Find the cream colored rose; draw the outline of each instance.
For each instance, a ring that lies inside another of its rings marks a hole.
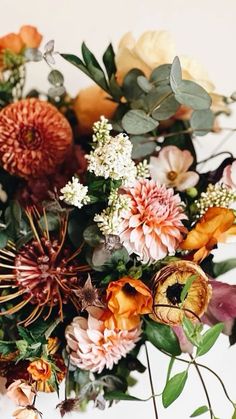
[[[223,100],[223,96],[213,93],[215,89],[214,85],[210,80],[208,74],[202,65],[195,59],[185,56],[177,54],[174,41],[170,33],[163,31],[147,31],[140,36],[137,41],[134,38],[130,32],[124,35],[119,43],[118,50],[116,55],[117,75],[118,82],[121,83],[125,76],[131,69],[136,68],[142,70],[147,77],[149,77],[153,69],[163,64],[171,63],[176,55],[179,55],[181,63],[183,79],[194,81],[200,85],[209,93],[212,98],[212,109],[214,113],[221,112],[229,113],[229,109]],[[186,112],[182,112],[178,119],[186,119]],[[188,115],[187,120],[189,117],[189,110],[188,110]]]

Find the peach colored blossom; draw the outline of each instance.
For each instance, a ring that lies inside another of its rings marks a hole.
[[[181,150],[175,146],[165,146],[159,153],[158,157],[151,157],[150,160],[150,168],[149,166],[151,176],[154,180],[169,187],[173,187],[180,191],[185,190],[194,186],[198,183],[199,176],[196,172],[188,170],[193,162],[193,157],[188,150]]]
[[[104,368],[111,369],[123,357],[135,347],[135,343],[140,339],[141,330],[140,326],[130,330],[111,329],[105,326],[104,320],[100,320],[105,311],[97,308],[93,312],[88,314],[88,319],[81,317],[75,317],[70,325],[66,328],[66,336],[68,348],[70,352],[70,359],[72,364],[82,369],[100,373]]]
[[[223,172],[223,175],[221,181],[223,183],[228,187],[231,189],[236,190],[236,161],[235,161],[230,165],[226,166]]]
[[[0,50],[3,50],[8,49],[13,52],[17,54],[19,54],[23,48],[24,46],[24,44],[19,34],[11,33],[8,34],[0,38]]]
[[[32,404],[34,397],[35,393],[32,391],[32,387],[29,384],[19,379],[15,381],[7,388],[7,395],[12,401],[20,406],[26,406],[30,404]]]
[[[23,407],[18,409],[12,414],[15,419],[39,419],[40,416],[37,410],[29,407]]]
[[[34,380],[38,381],[38,380],[42,381],[46,381],[50,379],[52,374],[51,364],[43,359],[39,359],[30,363],[29,368],[28,366],[27,370],[31,375],[33,379]]]
[[[25,25],[20,28],[19,34],[25,47],[32,48],[38,48],[40,45],[42,38],[42,36],[38,31],[36,27],[29,25]]]
[[[78,124],[79,132],[84,135],[91,134],[93,125],[100,117],[102,115],[109,119],[113,116],[115,111],[117,108],[117,104],[111,100],[110,96],[106,92],[96,85],[92,85],[85,89],[81,90],[77,96],[74,101],[73,107],[78,120]]]
[[[121,240],[130,254],[133,253],[137,254],[143,263],[151,263],[164,258],[167,254],[174,253],[182,239],[182,233],[186,231],[181,220],[188,218],[184,213],[181,200],[178,194],[175,195],[172,188],[167,189],[165,185],[160,185],[153,180],[142,179],[136,182],[134,186],[126,190],[126,194],[130,199],[131,205],[130,209],[123,213],[123,217],[120,228],[120,234]]]

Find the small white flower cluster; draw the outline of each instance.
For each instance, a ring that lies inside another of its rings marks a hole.
[[[198,218],[203,215],[204,215],[208,208],[213,207],[223,207],[228,208],[232,203],[236,201],[236,192],[233,191],[225,186],[218,183],[219,184],[212,185],[214,184],[209,184],[206,191],[201,193],[200,199],[195,201],[199,213]]]
[[[95,214],[94,220],[98,225],[99,228],[104,235],[113,234],[118,235],[123,212],[129,209],[130,205],[130,198],[126,195],[119,194],[118,191],[114,189],[110,194],[108,201],[108,207],[101,212],[101,214]]]
[[[139,163],[138,163],[136,167],[137,171],[137,179],[148,178],[150,177],[150,174],[149,165],[146,159]]]
[[[131,157],[132,151],[132,144],[126,134],[119,134],[114,137],[110,136],[110,132],[111,126],[105,118],[101,118],[101,121],[94,124],[94,141],[96,144],[90,154],[86,156],[89,163],[88,167],[88,171],[93,173],[97,176],[105,177],[105,179],[122,180],[122,185],[125,186],[131,185],[135,181],[137,174],[137,169]]]
[[[72,205],[77,207],[80,209],[84,205],[88,204],[90,202],[90,198],[91,197],[87,196],[88,191],[88,187],[83,185],[80,183],[78,178],[76,177],[72,177],[72,181],[70,181],[59,191],[63,194],[60,197],[60,199],[65,201],[68,205]]]
[[[101,116],[99,121],[95,122],[93,125],[93,131],[94,133],[93,138],[93,142],[99,142],[100,144],[106,142],[110,137],[110,132],[112,129],[112,125],[108,123],[108,120],[103,116]]]

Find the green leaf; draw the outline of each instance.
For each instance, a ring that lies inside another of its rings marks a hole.
[[[147,108],[151,114],[154,110],[159,109],[163,102],[173,95],[170,86],[166,85],[162,85],[158,87],[154,89],[153,89],[146,95],[144,100]]]
[[[63,59],[64,57],[64,59],[78,68],[84,73],[88,76],[91,77],[90,73],[87,68],[86,66],[80,58],[72,54],[60,54]]]
[[[82,55],[85,63],[88,69],[89,65],[91,65],[96,68],[102,71],[103,73],[103,71],[99,63],[92,52],[89,49],[83,41],[81,49],[82,51]]]
[[[213,112],[209,109],[204,109],[206,110],[198,110],[194,111],[191,117],[190,122],[191,126],[194,131],[194,134],[198,136],[203,136],[205,135],[212,130],[213,125],[214,121],[214,116]]]
[[[10,353],[14,352],[16,349],[16,343],[11,341],[0,341],[0,354],[4,356],[4,355],[8,355]]]
[[[232,258],[221,262],[214,263],[213,267],[213,271],[216,278],[217,277],[227,272],[232,269],[236,268],[236,258]]]
[[[177,374],[170,379],[167,383],[162,394],[162,399],[163,405],[166,409],[169,406],[179,397],[183,390],[188,377],[188,373],[187,371],[183,371],[183,372]]]
[[[166,379],[166,383],[170,380],[170,376],[172,371],[175,360],[175,357],[171,357],[168,367],[167,375]]]
[[[116,72],[115,55],[112,44],[109,44],[103,56],[103,62],[105,66],[109,80],[111,79],[111,78]]]
[[[182,78],[182,72],[179,58],[176,56],[173,61],[171,68],[170,75],[170,84],[173,91],[173,92],[177,92],[180,86],[181,86]]]
[[[170,326],[159,323],[149,320],[145,319],[145,333],[147,338],[153,345],[159,349],[164,351],[174,356],[180,355],[181,351],[178,338],[173,331]]]
[[[153,87],[152,85],[145,76],[138,76],[137,81],[137,82],[139,86],[144,92],[148,93]]]
[[[187,295],[190,288],[191,288],[192,284],[194,281],[194,280],[199,276],[195,274],[190,276],[189,276],[181,292],[180,299],[182,303],[183,303]]]
[[[43,216],[40,218],[39,223],[40,226],[43,230],[54,231],[58,228],[59,224],[59,218],[57,214],[52,212],[47,212],[46,215],[46,220],[44,216]]]
[[[192,81],[188,80],[182,80],[182,81],[178,86],[176,90],[174,90],[176,100],[180,103],[191,108],[195,110],[201,110],[208,109],[211,105],[211,98],[205,89],[204,89],[196,83]]]
[[[96,224],[94,224],[89,226],[84,230],[83,237],[84,239],[87,244],[92,247],[96,247],[102,240],[102,236],[101,232]]]
[[[138,84],[137,79],[140,76],[144,76],[144,74],[141,70],[137,69],[132,69],[132,70],[128,72],[123,81],[123,85],[122,86],[124,94],[124,95],[128,101],[132,101],[138,99],[142,94],[143,96],[143,91]]]
[[[202,406],[198,408],[192,413],[190,417],[196,417],[201,415],[209,411],[209,410],[208,406],[204,405],[205,406]]]
[[[131,136],[130,139],[133,145],[132,152],[132,158],[135,159],[139,159],[150,155],[155,151],[156,147],[156,142],[152,141],[147,138],[143,136]]]
[[[64,79],[63,74],[59,71],[55,69],[51,71],[48,76],[48,81],[54,86],[59,86],[63,85],[64,81]]]
[[[201,341],[202,337],[200,333],[201,331],[201,326],[199,329],[199,325],[197,325],[193,324],[186,316],[183,319],[182,326],[185,334],[188,340],[194,345],[198,347]]]
[[[212,327],[208,330],[202,335],[202,339],[197,350],[197,356],[201,356],[207,353],[215,343],[221,332],[223,331],[224,325],[223,323],[219,323]]]
[[[156,121],[145,113],[144,111],[140,110],[131,110],[126,113],[122,119],[122,125],[125,131],[129,134],[135,134],[133,135],[143,134],[147,133],[153,130],[158,126],[158,122]]]
[[[232,419],[236,419],[236,405],[235,408],[232,418]]]
[[[113,391],[108,393],[107,394],[106,392],[104,396],[106,400],[115,400],[132,401],[146,401],[146,399],[141,399],[119,391]]]
[[[164,64],[160,66],[156,68],[155,68],[151,74],[150,78],[150,82],[152,82],[156,85],[158,85],[162,84],[166,85],[170,84],[170,80],[171,64]]]
[[[176,113],[180,106],[179,102],[177,102],[173,94],[164,100],[163,101],[159,107],[155,109],[152,113],[152,117],[157,120],[160,121],[168,119]]]
[[[7,244],[8,240],[8,236],[6,232],[4,231],[0,231],[0,248],[4,248]]]

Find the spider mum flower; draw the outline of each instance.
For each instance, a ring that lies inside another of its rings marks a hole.
[[[182,203],[180,199],[179,195],[175,195],[172,188],[167,189],[164,185],[161,186],[153,180],[141,179],[135,183],[135,186],[125,191],[131,202],[130,209],[124,213],[120,228],[120,234],[121,240],[130,254],[134,253],[138,255],[143,263],[150,263],[163,258],[169,253],[174,252],[182,239],[182,233],[186,231],[181,221],[187,218],[183,211]]]
[[[208,278],[202,269],[195,263],[188,261],[178,261],[170,264],[161,269],[155,276],[153,282],[154,314],[150,316],[155,321],[174,326],[182,323],[184,315],[194,321],[197,317],[201,317],[207,309],[208,303],[211,296],[211,287],[208,282]],[[194,275],[195,277],[183,302],[181,302],[181,293],[188,279]],[[178,308],[182,304],[182,310]]]
[[[104,368],[111,369],[123,357],[134,348],[136,343],[140,339],[141,329],[140,327],[129,330],[110,329],[106,327],[104,321],[100,320],[103,314],[103,310],[95,309],[97,310],[93,310],[93,315],[89,314],[88,319],[81,317],[74,318],[72,323],[66,328],[66,336],[71,363],[79,368],[100,373]]]
[[[73,252],[70,246],[65,243],[66,239],[67,227],[68,221],[66,216],[61,215],[60,223],[61,227],[58,235],[50,237],[49,232],[47,227],[48,223],[46,213],[44,217],[45,231],[39,234],[39,224],[29,211],[26,211],[31,227],[34,238],[17,251],[13,245],[9,243],[7,248],[0,250],[0,267],[4,269],[10,270],[10,273],[4,273],[0,276],[0,280],[4,281],[4,285],[8,291],[7,295],[0,296],[0,304],[11,301],[19,297],[21,300],[6,311],[1,311],[0,315],[13,314],[25,307],[33,307],[32,311],[25,320],[22,320],[26,326],[36,320],[42,313],[45,314],[45,319],[49,318],[54,308],[58,310],[58,314],[63,321],[63,306],[69,302],[73,304],[77,310],[81,310],[81,303],[76,296],[75,291],[80,289],[81,281],[82,277],[81,272],[88,271],[88,266],[79,264],[76,258],[80,252],[80,248]]]
[[[0,160],[5,170],[12,174],[25,178],[34,177],[39,177],[43,175],[52,173],[57,165],[62,163],[72,142],[72,130],[66,118],[52,105],[46,102],[35,99],[25,99],[9,105],[0,111]]]

